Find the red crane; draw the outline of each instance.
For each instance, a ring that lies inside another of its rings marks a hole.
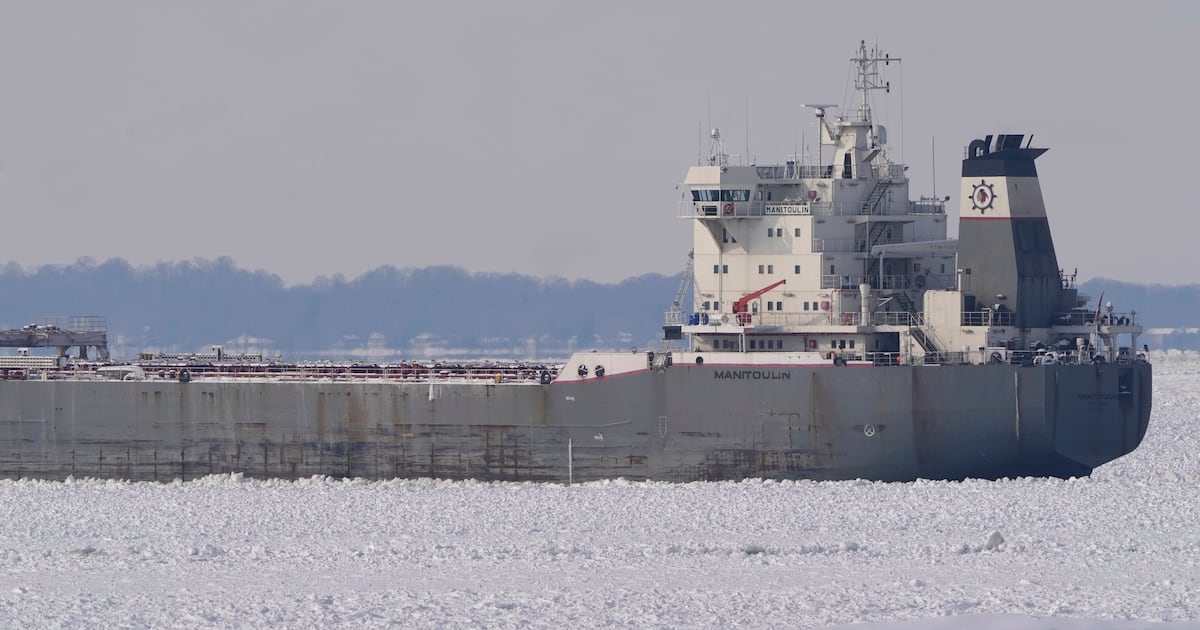
[[[748,304],[755,299],[775,288],[786,283],[786,279],[784,279],[751,293],[738,299],[733,306],[733,311],[739,324],[744,326],[749,323],[751,319],[751,315],[747,310]]]

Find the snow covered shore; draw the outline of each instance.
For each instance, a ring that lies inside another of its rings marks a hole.
[[[1192,354],[1157,355],[1155,405],[1149,435],[1136,453],[1098,469],[1091,479],[884,483],[858,482],[769,482],[669,484],[614,481],[573,486],[430,481],[368,482],[320,479],[291,482],[252,481],[226,475],[173,485],[82,480],[69,482],[0,481],[0,625],[7,627],[604,627],[820,627],[866,621],[862,628],[1106,628],[1200,628],[1200,436],[1200,361]]]

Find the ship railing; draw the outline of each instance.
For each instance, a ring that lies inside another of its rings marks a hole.
[[[787,180],[804,178],[809,179],[827,179],[832,178],[834,171],[833,165],[798,165],[793,163],[782,165],[765,165],[756,167],[756,174],[759,179],[766,180]]]
[[[186,370],[190,379],[206,378],[229,379],[262,379],[299,381],[320,380],[352,381],[433,382],[462,381],[511,382],[539,382],[543,372],[548,372],[552,377],[557,374],[557,366],[534,364],[524,365],[452,364],[448,363],[427,365],[356,365],[320,364],[209,365],[199,364],[143,365],[147,378],[153,380],[180,380],[182,372]]]
[[[876,366],[892,366],[901,365],[902,361],[900,353],[896,352],[867,352],[864,358]]]
[[[901,179],[905,177],[905,166],[901,164],[896,164],[888,162],[878,163],[873,166],[874,173],[877,177],[882,178]]]
[[[836,313],[832,312],[816,313],[754,313],[748,324],[767,326],[859,326],[861,321],[861,314],[857,312]]]
[[[969,353],[961,351],[940,351],[925,354],[917,359],[916,364],[933,365],[963,365],[969,363]]]
[[[750,324],[760,326],[777,326],[781,327],[800,326],[850,325],[857,325],[860,317],[858,313],[847,313],[848,317],[830,312],[790,313],[768,312],[752,314]]]
[[[686,219],[708,219],[751,218],[782,215],[843,216],[856,216],[861,214],[861,202],[835,202],[796,200],[783,200],[779,202],[754,201],[744,202],[694,201],[689,199],[679,200],[676,209],[676,217]]]
[[[812,247],[811,251],[815,253],[822,252],[831,253],[838,252],[843,253],[856,251],[856,240],[852,238],[833,239],[823,238],[814,238],[812,241]]]
[[[821,275],[821,289],[858,289],[860,284],[866,284],[875,290],[902,290],[912,288],[913,282],[909,276],[901,275],[887,275],[883,276],[873,275]]]
[[[941,200],[924,198],[918,201],[913,201],[909,203],[909,214],[918,215],[945,215],[945,202]]]
[[[1085,311],[1083,309],[1057,314],[1055,324],[1061,326],[1093,326],[1098,324],[1102,326],[1138,326],[1137,315],[1135,311],[1110,313],[1101,312],[1098,317],[1096,311]]]
[[[901,326],[916,326],[916,319],[912,314],[904,311],[886,311],[882,312],[877,312],[872,315],[872,325]]]
[[[1010,311],[998,311],[990,309],[982,309],[984,310],[965,312],[961,313],[961,326],[1013,326],[1015,322],[1015,314]]]
[[[107,332],[106,318],[102,316],[59,316],[55,317],[43,317],[36,320],[33,325],[44,328],[50,328],[74,332]]]

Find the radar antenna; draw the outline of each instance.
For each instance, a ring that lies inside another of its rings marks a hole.
[[[818,121],[818,166],[823,165],[822,152],[822,147],[826,143],[825,139],[829,137],[831,145],[834,135],[827,125],[825,119],[826,109],[839,106],[836,104],[802,104],[802,107],[812,109]]]
[[[709,166],[714,166],[727,167],[729,155],[726,150],[725,145],[721,138],[719,129],[713,127],[710,132],[710,146],[708,160]]]

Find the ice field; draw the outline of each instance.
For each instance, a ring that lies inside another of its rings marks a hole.
[[[959,628],[988,629],[1200,629],[1200,355],[1155,352],[1155,403],[1149,432],[1140,449],[1082,479],[895,483],[850,482],[634,483],[619,480],[572,486],[429,481],[368,482],[322,479],[288,482],[254,481],[225,476],[172,485],[85,480],[61,482],[0,481],[0,627],[490,627],[709,627],[810,628],[865,622],[863,629]]]

